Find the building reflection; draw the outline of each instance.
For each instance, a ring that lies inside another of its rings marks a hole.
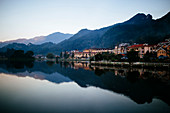
[[[107,71],[105,72],[110,71],[114,72],[115,77],[116,76],[120,76],[125,77],[129,74],[127,73],[132,73],[137,71],[139,74],[138,78],[143,79],[148,79],[152,78],[159,79],[163,81],[170,80],[170,72],[167,70],[162,70],[150,69],[136,68],[132,68],[118,67],[114,66],[116,67],[101,66],[91,66],[93,70],[94,70],[98,69],[96,70]]]
[[[60,62],[60,66],[63,67],[68,68],[72,68],[77,70],[80,69],[89,70],[93,70],[90,68],[90,64],[87,62]]]
[[[106,72],[113,72],[113,75],[117,76],[126,77],[129,75],[127,74],[132,74],[136,72],[137,75],[138,73],[138,78],[141,79],[158,79],[162,81],[166,81],[170,80],[170,72],[167,70],[160,70],[152,69],[136,68],[123,67],[115,66],[104,66],[90,65],[90,63],[88,62],[60,62],[60,66],[66,68],[72,68],[76,70],[81,69],[92,71],[95,71],[96,76],[97,75],[101,75],[105,73]]]

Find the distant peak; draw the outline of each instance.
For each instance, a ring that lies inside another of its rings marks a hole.
[[[29,46],[34,45],[31,43],[26,44]]]
[[[79,31],[90,31],[86,28],[82,29]]]
[[[85,33],[89,31],[91,30],[89,30],[85,28],[86,29],[82,29],[77,33]]]
[[[133,17],[141,16],[145,17],[146,15],[143,13],[138,13]]]
[[[47,36],[52,35],[72,35],[74,34],[66,33],[59,32],[55,32],[50,34]]]
[[[145,17],[148,19],[152,20],[152,15],[149,14]]]
[[[148,14],[149,15],[145,15],[144,13],[139,13],[137,14],[127,21],[124,23],[131,24],[140,24],[152,21],[152,15]]]

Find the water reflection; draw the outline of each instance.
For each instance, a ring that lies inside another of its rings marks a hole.
[[[125,95],[138,104],[150,103],[152,102],[154,98],[160,99],[169,105],[170,105],[170,99],[169,95],[170,95],[169,91],[170,87],[170,72],[167,70],[152,70],[148,69],[132,68],[117,67],[97,66],[91,65],[87,62],[61,62],[57,63],[53,62],[35,62],[28,65],[29,64],[23,64],[19,63],[16,65],[23,65],[18,67],[21,67],[19,68],[12,64],[4,62],[0,62],[0,72],[3,73],[10,74],[14,74],[21,77],[29,76],[38,79],[43,80],[47,80],[54,83],[72,82],[73,81],[77,83],[80,87],[86,88],[90,86],[97,87],[121,94]]]
[[[30,77],[20,77],[5,75],[0,74],[0,91],[1,89],[0,98],[0,103],[1,107],[0,111],[6,111],[10,113],[12,112],[21,113],[77,113],[104,113],[121,112],[125,113],[129,112],[130,113],[135,112],[133,113],[139,112],[143,113],[144,112],[162,112],[160,111],[168,112],[168,106],[164,103],[158,99],[154,99],[152,103],[150,105],[146,104],[144,104],[141,106],[136,105],[135,103],[128,98],[110,91],[104,90],[97,88],[94,87],[82,88],[79,86],[74,82],[73,82],[58,84],[57,85],[47,81],[44,81],[33,79]]]

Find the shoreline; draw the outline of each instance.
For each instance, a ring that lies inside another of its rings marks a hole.
[[[106,66],[111,67],[112,66],[125,67],[129,67],[144,68],[162,68],[169,69],[170,67],[170,63],[160,63],[162,62],[158,63],[144,62],[133,62],[133,64],[129,64],[129,62],[112,62],[98,61],[91,61],[91,63],[89,64],[96,66],[94,65],[99,66]]]

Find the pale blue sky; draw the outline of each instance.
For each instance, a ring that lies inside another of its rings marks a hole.
[[[139,13],[151,14],[154,19],[161,17],[170,11],[170,0],[0,0],[0,41],[15,39],[22,38],[32,38],[38,36],[47,35],[54,32],[73,33],[73,34],[84,28],[91,29],[97,29],[117,23],[122,22],[130,18],[136,14]]]

